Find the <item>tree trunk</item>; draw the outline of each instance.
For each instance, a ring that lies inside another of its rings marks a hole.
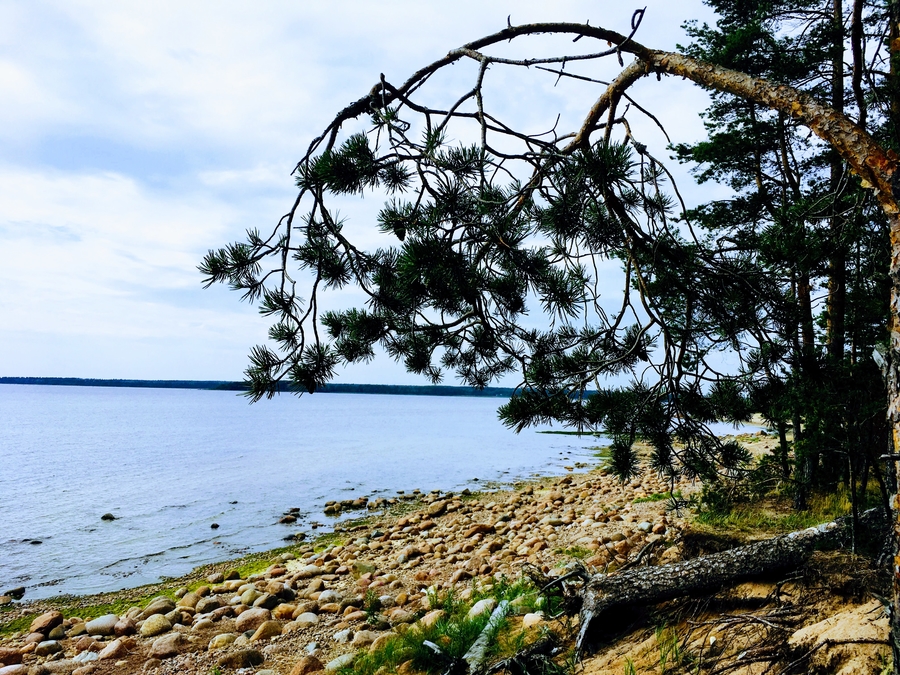
[[[844,545],[852,534],[852,517],[845,517],[833,522],[692,560],[662,566],[631,569],[620,574],[593,576],[585,586],[580,617],[580,628],[576,647],[579,653],[586,653],[594,636],[608,626],[614,626],[621,618],[620,612],[629,607],[644,606],[694,594],[711,593],[744,581],[798,568],[816,550]],[[889,528],[883,509],[872,509],[859,516],[861,528]]]

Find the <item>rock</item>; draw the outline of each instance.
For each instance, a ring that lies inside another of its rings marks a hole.
[[[152,615],[160,614],[164,615],[170,612],[176,608],[174,603],[169,597],[161,596],[152,600],[150,604],[141,612],[138,618],[141,620],[145,620]]]
[[[152,643],[149,654],[152,658],[157,658],[162,659],[175,656],[189,644],[188,640],[180,633],[174,632],[158,638]]]
[[[207,576],[207,581],[211,584],[217,584],[225,582],[225,577],[223,573],[219,572],[215,572]]]
[[[263,595],[263,594],[254,588],[247,588],[240,596],[241,604],[248,605],[252,605],[257,599]]]
[[[282,620],[291,620],[294,614],[297,609],[297,605],[281,603],[272,610],[274,618]]]
[[[533,626],[540,624],[543,620],[543,614],[539,612],[534,613],[528,613],[523,616],[522,625],[522,629],[527,629]]]
[[[86,634],[86,630],[85,623],[79,620],[78,622],[74,624],[69,628],[66,635],[70,638],[78,637],[78,636]]]
[[[455,584],[472,578],[472,574],[465,569],[461,568],[455,571],[451,576],[449,580],[451,584]]]
[[[307,655],[302,657],[293,667],[289,675],[303,675],[324,670],[325,666],[314,656]]]
[[[101,516],[101,520],[106,521],[112,521],[116,520],[116,516],[115,516],[111,513],[106,513]]]
[[[116,639],[108,644],[97,655],[97,660],[119,659],[124,658],[127,654],[127,647],[121,639]]]
[[[62,639],[66,637],[66,631],[63,625],[61,624],[51,629],[47,635],[48,639],[55,640]]]
[[[95,652],[85,651],[80,653],[73,657],[72,661],[76,663],[90,663],[99,660],[99,653]]]
[[[6,595],[0,595],[0,606],[10,605],[13,601],[13,597]]]
[[[115,627],[119,620],[118,616],[114,614],[107,614],[85,623],[85,630],[88,635],[115,635]]]
[[[652,524],[648,521],[642,521],[637,525],[637,529],[642,532],[649,532],[652,528]]]
[[[253,641],[268,639],[282,634],[282,629],[281,625],[278,621],[270,620],[261,624],[256,630],[250,639]]]
[[[142,669],[144,673],[149,673],[153,672],[156,668],[160,667],[162,664],[161,660],[156,658],[151,658],[144,662],[144,665]]]
[[[427,510],[428,515],[432,517],[437,517],[443,514],[446,510],[449,502],[445,500],[436,501],[429,506]]]
[[[0,647],[0,665],[12,665],[21,663],[23,656],[19,649],[8,647]]]
[[[348,629],[341,630],[337,632],[333,635],[333,639],[335,643],[340,644],[345,644],[351,641],[354,634],[352,629],[346,628]]]
[[[374,631],[366,630],[362,630],[355,633],[352,640],[352,646],[359,648],[371,645],[381,635]]]
[[[188,592],[180,598],[176,606],[179,607],[196,608],[198,604],[203,598],[198,594],[194,592]]]
[[[652,527],[652,534],[657,534],[661,535],[667,533],[667,525],[664,523],[658,523]]]
[[[332,590],[326,590],[322,591],[317,600],[320,606],[323,604],[334,603],[339,603],[343,600],[343,596],[336,591]]]
[[[127,617],[124,617],[117,622],[114,627],[114,634],[119,637],[133,634],[137,632],[136,624],[133,620]]]
[[[215,624],[212,619],[208,618],[204,618],[194,621],[191,625],[191,630],[195,632],[199,632],[213,628]]]
[[[262,607],[269,610],[273,609],[280,603],[277,597],[268,593],[264,593],[257,598],[252,604],[255,607]]]
[[[497,604],[496,598],[486,598],[477,602],[472,606],[467,615],[467,619],[472,619],[485,613],[489,613],[493,611]]]
[[[240,614],[235,622],[235,626],[238,632],[243,633],[252,630],[254,631],[265,622],[271,620],[271,612],[263,608],[253,608],[245,611]]]
[[[62,646],[55,640],[48,640],[39,643],[34,650],[35,655],[40,656],[48,656],[57,652],[62,651]]]
[[[27,675],[28,670],[26,666],[21,664],[16,664],[14,665],[0,667],[0,675]]]
[[[10,589],[3,592],[3,596],[8,596],[16,600],[21,600],[24,595],[26,591],[25,587],[15,587],[17,588]]]
[[[294,576],[299,579],[305,579],[314,577],[323,574],[323,569],[315,565],[308,564],[299,566],[299,568],[294,571]]]
[[[315,625],[319,622],[319,618],[316,614],[309,612],[305,612],[296,617],[294,621],[296,623],[302,628],[304,628]]]
[[[171,630],[173,625],[164,615],[158,614],[154,614],[145,620],[140,629],[140,634],[145,637],[153,637]]]
[[[221,667],[238,669],[239,668],[249,668],[254,667],[263,663],[265,659],[264,655],[257,650],[249,649],[244,649],[224,655],[218,659],[217,665]]]
[[[418,623],[425,628],[430,628],[439,620],[445,616],[445,611],[441,609],[436,609],[427,613],[420,619]]]
[[[325,665],[325,670],[330,672],[339,670],[343,668],[348,667],[352,664],[355,659],[355,653],[351,652],[333,659]]]
[[[369,653],[374,653],[380,650],[393,640],[398,637],[398,634],[394,632],[387,632],[379,634],[369,647]]]
[[[39,616],[32,621],[29,632],[33,633],[38,632],[46,635],[55,627],[63,623],[64,617],[59,611],[53,610],[45,613]]]
[[[237,639],[237,635],[233,633],[225,633],[214,636],[210,641],[207,650],[212,651],[222,649],[233,643]]]
[[[209,613],[223,606],[222,603],[218,597],[203,597],[198,600],[195,606],[196,612],[200,614]]]

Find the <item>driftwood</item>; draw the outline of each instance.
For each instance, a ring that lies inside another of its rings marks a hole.
[[[590,646],[590,639],[606,625],[613,625],[622,609],[650,605],[690,595],[715,592],[731,585],[763,576],[798,568],[818,549],[842,547],[849,540],[852,524],[851,517],[714,554],[664,566],[637,568],[610,575],[596,574],[588,580],[581,592],[583,602],[580,614],[580,627],[576,647],[580,655]],[[859,526],[868,530],[881,528],[888,537],[888,521],[883,510],[873,509],[859,516]]]

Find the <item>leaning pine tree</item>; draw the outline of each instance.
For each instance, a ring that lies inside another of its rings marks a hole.
[[[628,115],[641,114],[661,122],[632,99],[629,89],[639,80],[672,75],[740,100],[813,132],[845,165],[860,188],[868,190],[889,228],[891,245],[890,347],[887,351],[888,420],[896,436],[900,429],[900,186],[893,136],[898,108],[896,90],[898,3],[892,0],[886,12],[868,7],[867,20],[887,27],[889,55],[877,44],[865,81],[877,106],[868,109],[869,125],[811,93],[686,54],[652,50],[634,40],[644,12],[635,12],[629,36],[583,24],[552,23],[511,26],[454,50],[397,85],[382,76],[367,94],[340,111],[295,167],[298,198],[271,233],[248,232],[247,240],[209,253],[200,267],[208,283],[227,282],[272,318],[271,346],[254,347],[246,374],[252,399],[275,395],[282,383],[312,393],[329,382],[340,364],[371,360],[379,349],[435,383],[449,373],[478,388],[516,371],[522,379],[516,395],[500,411],[502,420],[516,430],[551,420],[577,428],[603,428],[612,438],[611,468],[624,479],[638,470],[633,444],[639,436],[649,442],[653,469],[712,480],[739,472],[749,457],[737,443],[720,441],[708,428],[712,420],[745,420],[753,409],[745,376],[718,372],[722,351],[735,356],[752,370],[777,363],[758,336],[778,335],[785,317],[764,315],[765,301],[785,296],[784,278],[772,274],[752,247],[733,247],[691,224],[665,167],[632,132]],[[583,119],[574,129],[526,133],[490,109],[489,87],[502,69],[528,69],[532,75],[581,84],[596,91]],[[369,251],[353,243],[335,209],[341,196],[366,192],[385,196],[377,225],[391,243]],[[547,58],[515,59],[501,56],[504,44],[546,34],[573,37],[581,51]],[[430,79],[460,61],[472,64],[472,83],[444,106],[430,103]],[[322,294],[351,285],[365,294],[364,306],[320,312]],[[716,570],[692,571],[699,588],[728,579],[728,561],[718,561]],[[605,60],[619,63],[619,73],[605,82],[589,70]],[[900,673],[900,611],[892,623],[895,671]],[[621,295],[602,295],[610,271],[621,271]],[[594,606],[616,593],[596,582]],[[631,374],[630,386],[609,388],[607,379]],[[900,606],[900,568],[895,568],[895,606]],[[796,559],[788,544],[779,564]],[[585,639],[592,617],[584,616],[581,638]],[[877,116],[879,134],[868,132]],[[653,597],[672,597],[666,588]]]

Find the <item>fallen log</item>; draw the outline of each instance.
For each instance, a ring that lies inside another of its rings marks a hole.
[[[799,568],[817,550],[841,547],[849,542],[853,519],[846,517],[832,522],[691,560],[655,567],[633,568],[617,574],[598,574],[591,577],[582,590],[582,604],[576,649],[578,654],[586,653],[590,638],[600,631],[605,623],[614,624],[621,610],[631,607],[651,605],[689,595],[714,593],[726,587],[756,578]],[[889,532],[889,522],[883,509],[872,509],[859,516],[860,530]]]

